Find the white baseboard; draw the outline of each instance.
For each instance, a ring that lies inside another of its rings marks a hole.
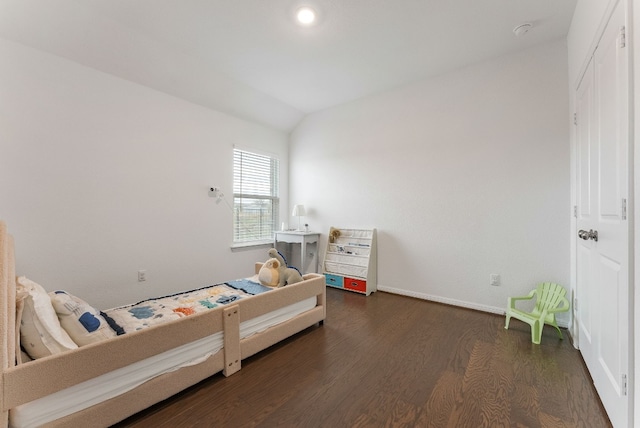
[[[400,289],[391,287],[383,286],[378,284],[377,290],[394,294],[402,295],[406,296],[450,305],[460,307],[501,315],[505,316],[505,308],[496,307],[448,298]],[[563,328],[568,328],[567,323],[561,320],[557,320],[559,326]]]

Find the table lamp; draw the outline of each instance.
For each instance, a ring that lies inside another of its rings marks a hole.
[[[306,211],[304,205],[300,204],[298,205],[294,205],[293,209],[292,216],[297,217],[298,217],[298,221],[299,225],[297,231],[302,231],[300,223],[300,217],[304,216],[306,215]]]

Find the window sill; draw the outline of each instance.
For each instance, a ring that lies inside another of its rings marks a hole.
[[[239,243],[235,243],[231,245],[231,251],[235,250],[252,249],[258,247],[273,246],[273,240],[262,240],[260,241],[255,241]]]

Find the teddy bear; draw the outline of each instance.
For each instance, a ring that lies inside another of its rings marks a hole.
[[[340,235],[341,234],[339,229],[337,229],[332,227],[330,228],[329,239],[330,243],[334,243]]]
[[[276,258],[270,258],[263,264],[258,273],[258,279],[261,284],[267,286],[271,287],[275,287],[279,286],[280,270],[279,272],[280,263]]]
[[[266,268],[271,270],[276,269],[278,274],[277,287],[293,284],[303,280],[302,276],[298,270],[291,267],[287,267],[286,261],[282,255],[277,250],[272,248],[268,252],[270,258],[267,262],[270,267]],[[268,277],[265,271],[264,278]],[[277,267],[273,260],[274,260],[278,263]],[[271,276],[276,276],[272,271]],[[271,282],[275,282],[272,279]],[[260,272],[259,277],[260,279]]]

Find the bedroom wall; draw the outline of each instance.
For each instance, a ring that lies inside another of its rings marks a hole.
[[[307,116],[292,134],[290,153],[290,200],[305,204],[310,212],[306,220],[325,237],[330,226],[378,228],[378,289],[502,313],[508,296],[525,294],[539,281],[555,281],[569,286],[569,129],[566,43],[562,40],[496,59]],[[501,286],[490,286],[489,279],[492,273],[501,275]]]
[[[232,150],[234,143],[279,154],[282,161],[282,182],[287,183],[287,134],[220,113],[42,52],[0,38],[0,218],[6,221],[16,240],[18,274],[28,276],[49,290],[66,289],[103,309],[148,297],[251,275],[254,261],[266,260],[266,247],[232,252],[232,219],[230,207],[223,201],[218,204],[206,194],[209,186],[220,186],[232,204]],[[147,270],[147,282],[137,283],[138,269]],[[287,188],[283,186],[282,207],[288,207]]]

